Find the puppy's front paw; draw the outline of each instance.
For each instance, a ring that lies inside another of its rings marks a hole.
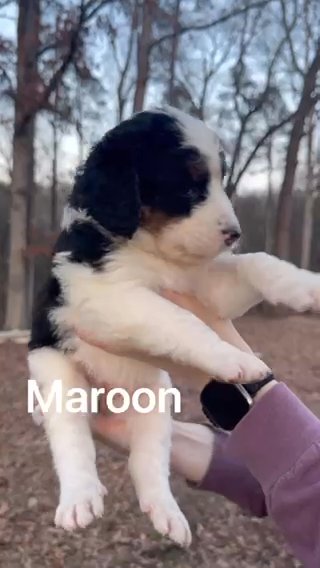
[[[215,373],[215,377],[225,382],[236,383],[246,383],[255,382],[261,380],[271,373],[270,369],[263,361],[253,354],[243,352],[240,350],[228,344],[224,344],[220,349],[216,356],[215,363],[218,372]]]
[[[303,270],[294,269],[290,268],[279,277],[279,278],[271,282],[265,295],[266,299],[275,305],[282,304],[296,311],[301,312],[311,310],[320,311],[320,275]]]
[[[140,500],[140,506],[142,511],[148,514],[156,530],[164,536],[168,536],[169,538],[180,546],[185,547],[190,546],[192,538],[188,522],[171,494],[162,497],[160,494],[154,495],[146,496]]]
[[[320,274],[317,274],[306,271],[302,271],[302,278],[304,293],[306,297],[306,301],[309,309],[318,312],[320,311]]]
[[[270,368],[260,359],[256,356],[252,354],[245,353],[243,352],[239,358],[238,363],[241,369],[241,375],[242,377],[241,382],[244,383],[256,382],[261,380],[271,373]]]
[[[94,519],[102,516],[104,508],[103,499],[107,492],[106,488],[100,483],[99,479],[93,476],[82,480],[77,480],[72,486],[64,487],[61,492],[60,502],[55,515],[55,526],[63,528],[68,531],[72,531],[78,528],[84,528],[90,524]]]

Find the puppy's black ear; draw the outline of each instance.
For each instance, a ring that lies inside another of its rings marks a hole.
[[[70,200],[70,205],[77,208],[83,209],[101,225],[106,229],[116,235],[131,238],[139,226],[141,206],[139,192],[139,182],[130,148],[122,147],[119,142],[106,135],[92,150],[87,160],[77,174],[75,185]]]

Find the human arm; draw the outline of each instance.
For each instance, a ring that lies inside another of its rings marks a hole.
[[[180,423],[180,431],[173,438],[172,457],[172,466],[178,472],[201,488],[218,493],[223,495],[259,516],[266,514],[264,495],[261,484],[266,495],[268,510],[297,556],[310,568],[320,565],[320,515],[319,511],[320,489],[320,423],[308,410],[284,385],[273,383],[264,386],[256,396],[254,406],[229,437],[213,433],[204,426],[199,426],[196,433],[192,433],[193,424],[189,427],[189,431]],[[200,309],[194,299],[175,296],[172,300],[182,302],[185,308],[191,310]],[[201,466],[199,470],[193,470],[195,462]],[[196,443],[192,449],[192,439]],[[205,311],[201,317],[207,317]]]
[[[245,466],[238,460],[231,457],[228,452],[228,434],[211,428],[207,425],[173,420],[172,431],[171,462],[171,470],[181,476],[193,487],[204,490],[210,491],[223,496],[235,503],[244,510],[257,517],[266,516],[265,498],[260,485]],[[129,436],[126,418],[118,415],[99,415],[92,418],[92,428],[95,435],[98,439],[119,451],[126,454],[128,452]]]
[[[261,485],[265,495],[268,513],[274,520],[294,552],[307,568],[314,568],[320,564],[320,422],[284,384],[277,384],[271,388],[267,386],[260,393],[252,409],[238,425],[231,435],[226,448],[228,456],[244,464]],[[212,490],[215,482],[214,463],[209,466],[206,478],[206,488]]]
[[[171,356],[152,354],[145,349],[130,345],[125,342],[113,341],[109,337],[107,341],[97,339],[95,332],[88,333],[83,327],[78,326],[76,329],[77,335],[86,342],[96,347],[118,355],[135,359],[166,370],[177,383],[182,381],[184,385],[196,386],[200,392],[211,378],[210,375],[199,368],[183,361],[175,362]],[[178,294],[168,290],[164,290],[162,296],[171,303],[176,304],[188,312],[194,315],[217,335],[222,341],[238,349],[247,353],[252,354],[252,350],[237,331],[231,321],[222,319],[216,315],[215,310],[209,310],[200,303],[196,298],[191,296]]]
[[[274,520],[294,552],[307,568],[313,568],[320,565],[320,422],[293,394],[285,385],[274,382],[263,387],[256,397],[253,408],[230,435],[209,429],[203,425],[174,421],[171,460],[172,469],[198,488],[220,494],[257,516],[264,516],[268,513]],[[100,417],[94,419],[93,428],[103,441],[126,449],[125,421],[116,417]]]

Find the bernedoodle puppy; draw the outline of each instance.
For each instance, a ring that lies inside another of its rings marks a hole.
[[[50,277],[35,307],[29,357],[30,376],[37,381],[43,396],[48,395],[54,379],[62,380],[64,396],[70,388],[89,387],[85,377],[91,375],[95,383],[103,385],[106,380],[114,387],[122,387],[131,392],[140,387],[148,387],[157,395],[160,388],[171,386],[167,372],[145,363],[108,353],[81,340],[72,330],[78,327],[102,342],[113,341],[155,356],[168,357],[174,362],[195,368],[222,381],[247,382],[261,380],[270,370],[257,356],[241,351],[227,343],[195,316],[160,296],[160,290],[166,288],[196,296],[208,309],[212,308],[223,318],[237,318],[264,299],[274,304],[282,303],[299,311],[320,308],[320,276],[263,253],[237,255],[232,252],[233,245],[240,237],[239,221],[223,188],[224,158],[217,137],[204,123],[173,108],[138,113],[108,132],[92,150],[78,173],[64,213],[61,232],[53,253]],[[63,412],[59,414],[51,409],[43,418],[60,484],[60,500],[55,519],[56,525],[69,530],[87,526],[94,518],[102,515],[105,490],[97,475],[94,445],[86,414]],[[181,545],[189,545],[191,538],[188,523],[171,493],[168,474],[171,431],[170,403],[165,412],[133,413],[130,417],[131,437],[129,467],[142,511],[148,513],[156,529]]]

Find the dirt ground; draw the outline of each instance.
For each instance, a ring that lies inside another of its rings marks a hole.
[[[57,483],[53,472],[47,444],[43,434],[32,422],[26,411],[26,385],[25,346],[7,342],[0,345],[1,392],[0,401],[0,566],[7,568],[94,568],[146,567],[163,568],[260,568],[264,567],[289,568],[300,566],[290,555],[270,521],[252,519],[243,515],[239,509],[222,498],[190,490],[182,480],[173,479],[174,491],[192,526],[193,543],[189,551],[182,551],[154,533],[148,521],[139,511],[127,471],[125,459],[108,449],[99,445],[98,452],[99,473],[110,491],[106,499],[104,517],[86,530],[69,535],[52,526],[57,497]],[[320,318],[302,316],[274,319],[253,315],[240,320],[238,327],[255,350],[261,352],[279,377],[283,377],[316,413],[320,415]],[[189,393],[185,406],[188,416],[197,421],[201,415],[196,397]]]

